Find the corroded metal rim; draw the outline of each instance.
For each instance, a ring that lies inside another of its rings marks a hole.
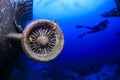
[[[23,30],[22,41],[22,45],[24,50],[28,56],[35,60],[40,61],[49,61],[57,57],[61,52],[63,48],[64,42],[64,38],[61,30],[57,24],[58,23],[47,20],[37,20],[32,22],[25,28],[24,32]],[[46,45],[50,43],[49,42],[52,42],[49,44],[53,44],[51,45]],[[46,36],[52,36],[50,37],[46,38],[48,37]],[[54,41],[51,40],[54,38]],[[35,45],[36,46],[31,46],[31,45]],[[49,26],[49,27],[46,26],[50,25]],[[43,26],[38,26],[41,25]],[[33,48],[34,47],[36,48]]]

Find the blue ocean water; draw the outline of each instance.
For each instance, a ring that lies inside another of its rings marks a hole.
[[[20,70],[16,68],[13,71],[10,76],[10,80],[120,80],[120,78],[117,74],[118,72],[120,76],[119,70],[120,54],[120,36],[116,36],[117,33],[120,33],[120,17],[104,18],[100,16],[103,13],[109,11],[114,8],[117,7],[114,1],[115,0],[54,0],[50,1],[46,0],[34,0],[33,3],[33,20],[29,21],[30,22],[34,20],[41,19],[48,19],[53,21],[56,20],[61,29],[63,33],[65,42],[64,47],[61,53],[57,58],[52,61],[44,63],[35,62],[24,54],[21,54],[22,56],[18,63]],[[99,32],[94,33],[90,34],[86,34],[86,35],[80,38],[77,37],[90,29],[83,28],[79,28],[81,29],[76,28],[76,25],[90,26],[91,27],[106,19],[110,20],[109,21],[108,27],[106,29]]]
[[[50,1],[44,0],[38,1],[40,0],[35,0],[34,2],[34,6],[33,13],[34,19],[43,19],[56,20],[58,23],[63,32],[65,40],[65,43],[63,51],[59,58],[60,60],[61,61],[66,62],[70,62],[74,60],[76,61],[80,60],[80,62],[82,62],[86,61],[89,63],[95,62],[96,64],[96,60],[100,60],[99,61],[104,63],[106,61],[110,62],[114,60],[117,61],[116,59],[117,56],[119,59],[120,47],[120,37],[116,36],[115,35],[115,34],[120,32],[119,25],[120,18],[119,17],[113,18],[108,18],[109,22],[107,29],[100,32],[86,35],[82,38],[79,39],[78,36],[88,30],[86,29],[79,29],[75,28],[76,25],[93,26],[97,24],[101,21],[105,19],[100,16],[101,14],[110,10],[116,7],[114,0],[83,0],[69,0],[63,1],[65,0]]]

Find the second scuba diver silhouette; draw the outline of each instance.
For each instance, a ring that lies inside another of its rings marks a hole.
[[[115,35],[120,37],[120,33],[115,33],[117,34]]]
[[[96,25],[92,27],[88,26],[86,26],[76,25],[76,28],[86,28],[90,30],[91,31],[85,32],[83,34],[79,35],[79,38],[83,37],[84,35],[93,33],[101,31],[107,28],[107,24],[110,22],[106,19]]]

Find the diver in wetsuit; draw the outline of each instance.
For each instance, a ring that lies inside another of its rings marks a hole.
[[[120,33],[115,33],[117,34],[115,35],[120,37]]]
[[[84,33],[79,36],[79,38],[80,38],[87,34],[98,32],[103,30],[107,28],[107,24],[110,22],[106,19],[104,20],[98,24],[92,27],[87,26],[83,26],[77,25],[76,28],[86,28],[90,30],[90,31]]]

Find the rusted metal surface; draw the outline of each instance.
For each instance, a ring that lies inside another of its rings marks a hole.
[[[9,3],[10,3],[9,0],[3,0],[5,1],[1,0],[0,3],[0,57],[4,58],[1,56],[4,54],[10,54],[3,51],[6,51],[4,49],[8,48],[6,47],[7,48],[3,47],[9,44],[6,44],[9,42],[6,42],[5,35],[11,32],[15,32],[14,25],[13,27],[12,22],[14,11],[12,7]]]
[[[33,8],[33,4],[32,0],[25,0],[27,1],[19,2],[18,3],[14,17],[14,23],[15,23],[17,27],[22,27],[22,29],[25,25],[27,21],[32,19],[32,13],[33,9],[31,8]],[[22,32],[22,31],[21,30],[21,32]]]
[[[5,80],[9,74],[9,73],[12,69],[12,66],[14,62],[14,60],[15,62],[18,54],[19,56],[19,54],[17,50],[17,46],[15,49],[15,46],[12,45],[12,43],[5,39],[7,38],[5,36],[10,33],[12,32],[16,32],[16,31],[12,23],[13,19],[13,15],[15,11],[14,10],[12,7],[11,2],[8,0],[0,0],[0,80]],[[17,52],[17,55],[16,54]]]
[[[20,57],[19,54],[19,50],[21,50],[19,42],[15,41],[13,41],[7,40],[6,35],[10,33],[15,33],[16,31],[16,27],[15,29],[16,24],[15,23],[13,24],[14,17],[15,11],[17,7],[16,8],[13,6],[17,6],[17,5],[20,0],[0,0],[0,80],[4,80],[8,78],[7,77],[12,69],[15,61]],[[21,16],[26,16],[26,18],[24,17],[22,17],[26,19],[25,20],[23,19],[20,20],[23,21],[24,24],[28,19],[26,15],[28,15],[25,13],[29,12],[31,11],[28,11],[24,13],[26,14]],[[32,13],[28,13],[31,15],[32,15]],[[23,6],[22,8],[24,8]],[[9,36],[11,36],[10,34]],[[15,34],[14,36],[16,36]]]
[[[11,5],[9,3],[11,2],[7,2],[10,0],[3,0],[5,1],[1,1],[0,4],[0,38],[1,36],[0,42],[3,41],[4,41],[5,37],[6,34],[10,32],[15,32],[15,30],[12,24],[12,22],[14,11]],[[9,26],[9,27],[8,28],[8,26]]]
[[[7,39],[18,40],[20,40],[21,38],[22,46],[23,48],[28,55],[29,56],[33,59],[39,61],[49,61],[56,58],[61,52],[64,44],[64,38],[62,32],[60,28],[57,24],[58,23],[47,20],[38,20],[34,21],[27,26],[24,31],[19,34],[18,33],[14,33],[16,32],[14,28],[14,26],[20,30],[21,28],[25,26],[25,24],[28,20],[32,19],[32,6],[33,4],[31,0],[28,0],[24,2],[17,3],[18,6],[16,7],[15,12],[11,5],[11,9],[13,9],[12,13],[11,13],[7,15],[10,11],[6,12],[6,14],[4,15],[6,19],[4,20],[4,17],[1,16],[0,19],[4,21],[1,21],[2,26],[1,28],[3,32],[1,32],[5,35],[1,38],[1,43]],[[9,28],[10,28],[9,30],[7,29],[8,27],[4,22],[7,22],[8,20]],[[0,11],[2,12],[7,11],[4,8]],[[7,28],[4,29],[3,25],[6,26],[7,26]],[[8,47],[5,48],[9,49]],[[12,27],[9,26],[13,25],[12,26]],[[7,3],[6,1],[4,2]],[[14,13],[14,18],[13,16]],[[21,36],[22,33],[22,38]],[[3,37],[6,36],[5,38]],[[9,4],[5,4],[7,5]],[[7,53],[9,53],[8,51]]]
[[[25,51],[28,55],[30,57],[35,60],[40,61],[49,61],[56,58],[61,52],[64,44],[64,38],[61,30],[57,24],[57,23],[47,20],[37,20],[33,22],[28,25],[23,32],[22,39],[22,45]]]
[[[49,61],[56,58],[61,52],[64,44],[64,40],[62,32],[56,22],[51,21],[47,20],[37,20],[35,21],[34,21],[27,26],[23,32],[24,33],[11,33],[6,36],[8,39],[13,40],[20,40],[22,41],[22,45],[23,49],[28,55],[30,57],[35,60],[42,62],[45,61]]]
[[[23,2],[28,0],[10,0],[12,6],[14,10],[16,10],[18,3]],[[31,0],[31,1],[32,1],[33,0]]]

